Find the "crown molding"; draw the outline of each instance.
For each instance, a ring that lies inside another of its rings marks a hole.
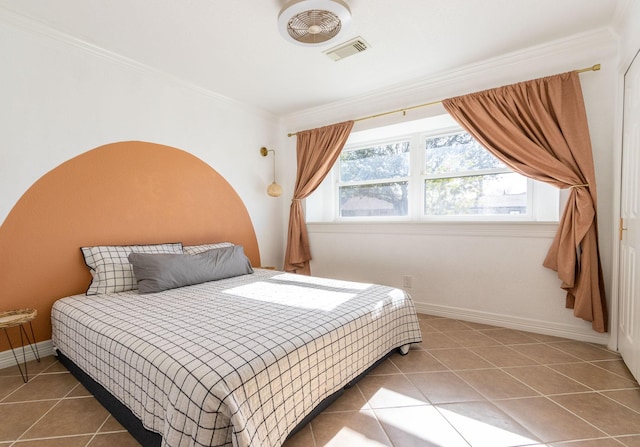
[[[332,117],[334,122],[355,118],[349,114],[359,110],[366,110],[365,115],[381,112],[394,108],[410,107],[418,102],[439,101],[446,98],[433,95],[444,91],[447,98],[499,86],[500,82],[513,83],[573,70],[585,67],[574,65],[582,63],[587,66],[602,62],[591,58],[616,56],[617,35],[612,29],[607,27],[556,40],[529,48],[458,68],[434,74],[421,79],[329,104],[292,113],[280,118],[289,127],[297,127],[325,117]]]
[[[12,11],[4,6],[0,6],[0,22],[12,27],[59,42],[65,45],[73,47],[91,55],[140,73],[153,76],[159,79],[176,85],[207,97],[217,102],[240,108],[248,112],[261,117],[276,120],[278,116],[273,113],[223,95],[203,87],[162,70],[158,69],[125,56],[108,50],[54,28],[31,17]]]

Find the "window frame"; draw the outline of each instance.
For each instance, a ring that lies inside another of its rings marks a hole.
[[[405,129],[398,131],[390,127],[388,133],[384,126],[354,133],[353,143],[348,142],[342,150],[356,150],[396,143],[409,142],[409,177],[386,178],[367,181],[340,182],[340,157],[336,162],[326,179],[305,202],[307,223],[328,224],[363,224],[367,225],[400,223],[431,224],[437,225],[449,223],[463,225],[512,224],[557,224],[559,220],[566,201],[566,195],[555,187],[525,177],[527,181],[527,213],[515,215],[508,214],[498,215],[455,215],[432,216],[424,214],[425,200],[423,183],[428,176],[426,172],[426,153],[425,140],[437,136],[465,132],[462,127],[451,121],[434,126],[430,122],[449,116],[445,114],[414,122],[404,123]],[[340,191],[341,186],[382,184],[408,180],[407,216],[341,216]],[[483,175],[483,170],[469,171],[468,175]],[[508,168],[502,168],[504,173],[515,172]],[[449,173],[440,177],[452,177]],[[425,122],[415,126],[420,121]]]
[[[353,181],[345,182],[341,181],[340,156],[332,169],[332,174],[335,179],[332,183],[333,209],[334,217],[336,221],[345,222],[354,222],[373,221],[377,222],[396,221],[411,221],[413,209],[415,206],[410,199],[407,204],[407,216],[341,216],[340,193],[340,188],[344,186],[353,186],[383,184],[393,183],[407,181],[408,196],[411,197],[412,192],[414,161],[415,153],[413,149],[416,142],[415,135],[409,134],[403,134],[398,136],[374,139],[346,146],[342,149],[341,156],[343,151],[353,151],[391,144],[400,144],[405,142],[409,142],[409,165],[408,176],[404,177],[387,178],[370,181]]]
[[[460,222],[468,221],[473,222],[515,222],[524,221],[528,222],[535,221],[534,206],[535,185],[532,179],[517,173],[506,166],[501,168],[483,169],[462,171],[439,174],[427,174],[426,141],[429,139],[468,132],[460,126],[453,126],[428,132],[419,132],[419,142],[420,174],[419,178],[420,208],[417,213],[417,220],[439,222],[443,221]],[[491,214],[481,215],[477,214],[461,215],[427,215],[424,210],[426,197],[424,184],[426,180],[458,178],[497,174],[513,174],[518,174],[526,180],[527,204],[527,212],[523,214]]]

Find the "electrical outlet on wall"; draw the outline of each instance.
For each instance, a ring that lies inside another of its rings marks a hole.
[[[408,289],[412,288],[412,276],[407,275],[403,275],[405,276],[402,276],[402,287],[406,289]]]

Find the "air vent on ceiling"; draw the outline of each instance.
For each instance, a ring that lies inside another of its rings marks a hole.
[[[361,52],[367,50],[370,46],[362,37],[358,37],[338,46],[325,51],[324,53],[328,56],[335,61],[337,61]]]

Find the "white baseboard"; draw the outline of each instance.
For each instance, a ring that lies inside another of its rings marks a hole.
[[[512,329],[560,337],[575,340],[599,344],[607,346],[609,339],[609,334],[602,334],[592,331],[589,333],[582,331],[578,328],[567,325],[492,313],[452,307],[416,302],[414,302],[417,312],[432,315],[502,327]]]
[[[0,352],[0,369],[10,367],[16,365],[16,360],[10,349],[5,351]],[[36,343],[37,351],[41,358],[48,356],[53,355],[53,345],[51,340],[47,340]],[[24,352],[25,356],[27,362],[36,359],[33,350],[27,345]],[[14,347],[14,352],[21,365],[23,361],[23,356],[22,347]]]

